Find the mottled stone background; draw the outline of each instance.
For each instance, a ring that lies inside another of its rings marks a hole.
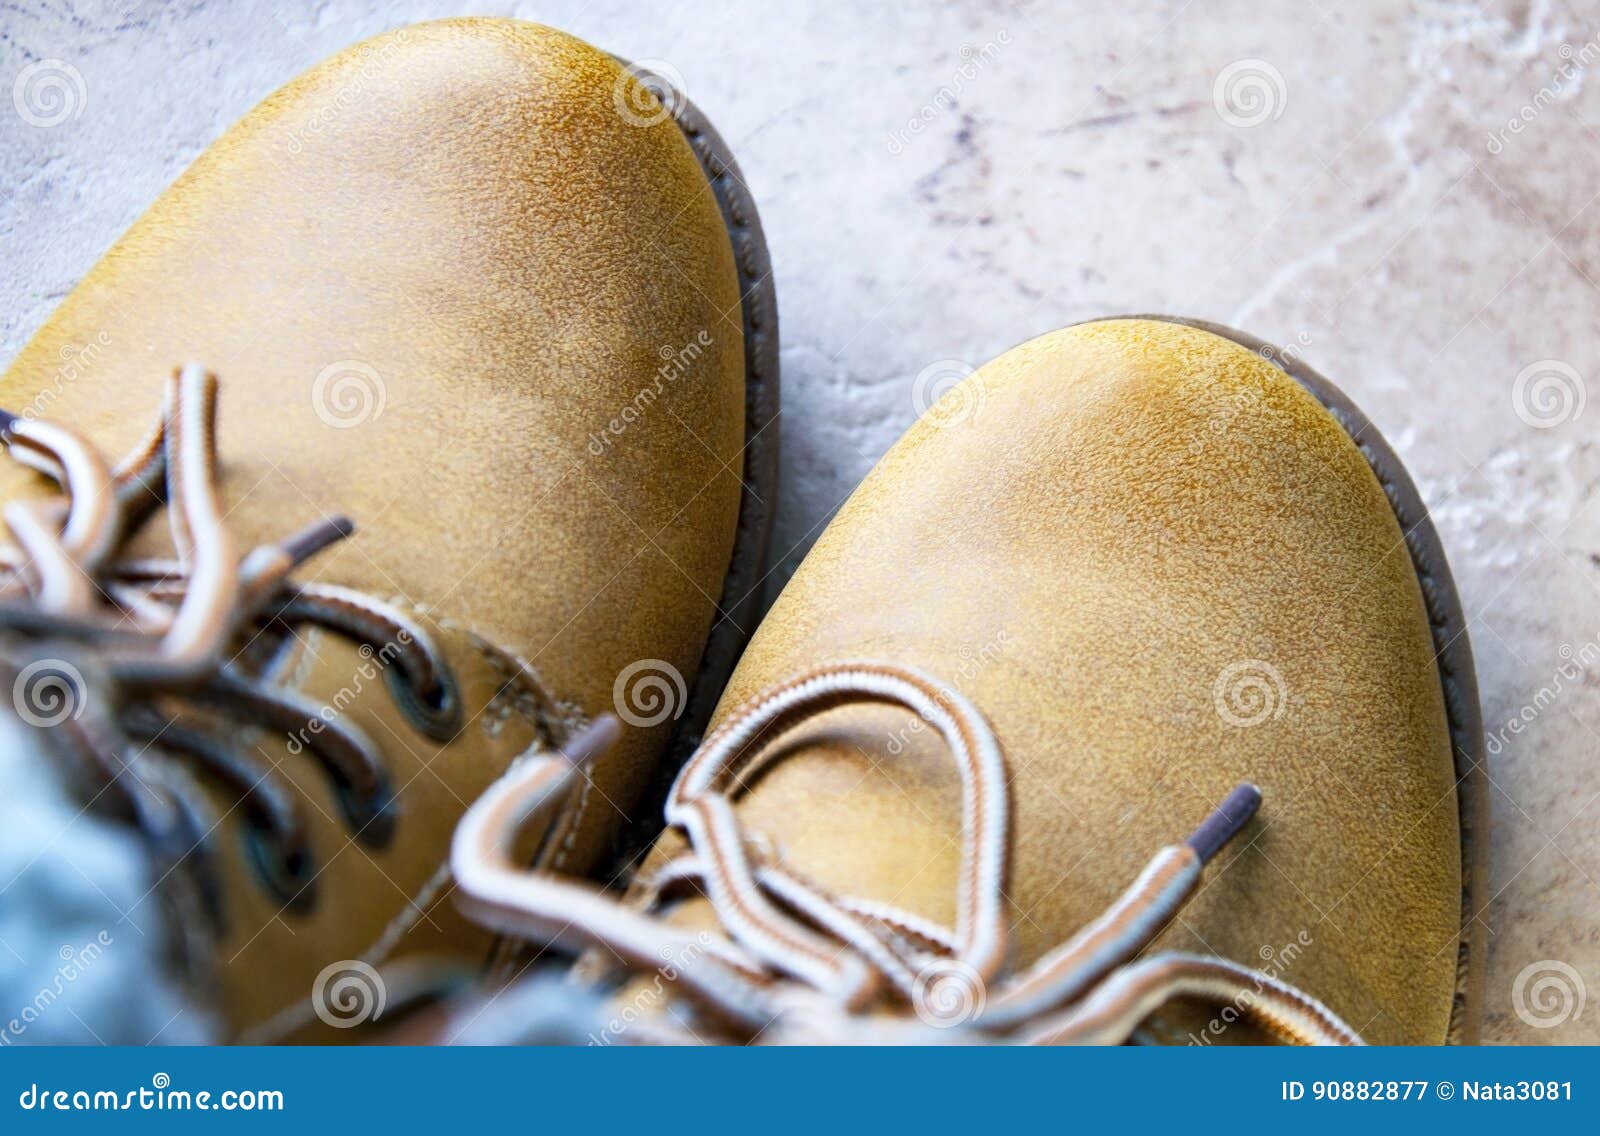
[[[1600,1005],[1580,1007],[1587,992],[1600,997],[1600,769],[1600,455],[1592,441],[1600,410],[1584,404],[1600,373],[1600,14],[1559,3],[1277,2],[884,5],[567,2],[507,4],[356,0],[301,5],[230,2],[63,4],[15,0],[0,8],[0,349],[9,358],[109,243],[196,154],[261,97],[307,65],[363,36],[416,19],[467,12],[511,14],[555,24],[677,78],[732,143],[761,207],[776,268],[784,335],[783,475],[773,592],[842,499],[913,418],[915,378],[978,363],[1036,333],[1095,315],[1150,310],[1209,317],[1293,346],[1362,404],[1409,464],[1433,507],[1465,598],[1491,732],[1494,830],[1487,1038],[1502,1041],[1600,1042]],[[30,104],[42,79],[67,101]]]

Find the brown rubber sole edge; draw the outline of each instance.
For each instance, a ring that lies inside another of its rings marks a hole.
[[[1487,927],[1478,917],[1478,905],[1487,888],[1488,814],[1484,737],[1475,668],[1463,609],[1440,539],[1422,499],[1403,464],[1375,426],[1340,388],[1295,357],[1254,336],[1208,321],[1153,314],[1111,317],[1115,319],[1143,319],[1193,327],[1235,342],[1273,363],[1315,398],[1343,428],[1368,463],[1392,507],[1416,573],[1430,625],[1455,764],[1461,843],[1461,926],[1458,944],[1456,990],[1446,1038],[1447,1044],[1477,1044],[1481,1024]]]
[[[626,826],[619,837],[613,861],[615,872],[624,872],[661,831],[660,812],[677,772],[701,743],[711,715],[761,615],[760,585],[769,548],[778,481],[780,378],[778,309],[771,261],[756,205],[730,148],[700,110],[679,91],[667,100],[676,122],[695,155],[717,200],[729,237],[739,279],[745,348],[746,396],[744,467],[738,523],[731,561],[698,671],[689,687],[684,713],[678,718],[654,779],[633,811],[640,819]]]

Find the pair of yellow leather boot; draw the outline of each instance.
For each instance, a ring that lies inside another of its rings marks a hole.
[[[777,468],[777,313],[759,220],[730,155],[694,108],[593,47],[530,23],[460,19],[404,29],[350,49],[272,96],[205,153],[99,263],[5,373],[6,594],[0,601],[0,657],[23,718],[96,812],[138,825],[152,848],[178,966],[232,1039],[320,1037],[378,1010],[465,973],[475,989],[434,1014],[431,1038],[448,1041],[558,950],[606,1000],[588,1033],[600,1040],[1321,1041],[1435,1042],[1473,1038],[1483,962],[1479,721],[1470,647],[1440,545],[1416,491],[1385,442],[1337,388],[1237,331],[1163,317],[1115,318],[1042,335],[989,363],[925,414],[855,491],[764,618],[758,607]],[[38,683],[68,692],[65,714],[29,704]]]

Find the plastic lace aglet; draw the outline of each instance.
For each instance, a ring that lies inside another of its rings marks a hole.
[[[1184,843],[1196,853],[1202,863],[1208,862],[1231,838],[1237,834],[1258,810],[1262,799],[1261,791],[1251,783],[1243,783],[1233,790],[1224,800],[1195,830]]]
[[[583,768],[610,749],[620,737],[621,727],[616,717],[610,714],[602,714],[573,734],[561,748],[561,755],[575,768]]]
[[[19,416],[0,408],[0,442],[10,442],[9,434],[15,424],[20,420]]]
[[[316,522],[285,539],[280,546],[287,555],[293,565],[301,564],[328,546],[348,537],[354,532],[355,524],[349,517],[338,516]]]

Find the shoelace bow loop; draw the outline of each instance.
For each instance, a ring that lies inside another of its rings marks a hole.
[[[1224,959],[1174,952],[1137,957],[1195,891],[1206,863],[1253,816],[1261,798],[1254,786],[1240,786],[1182,843],[1163,848],[1106,913],[1019,974],[1004,974],[1008,936],[1003,897],[1009,817],[1003,752],[982,714],[965,698],[910,668],[868,662],[822,666],[762,693],[729,716],[683,767],[668,798],[665,821],[683,835],[689,847],[656,872],[636,900],[623,903],[593,886],[520,867],[509,855],[516,832],[529,823],[546,822],[587,761],[610,744],[617,725],[605,719],[577,738],[562,758],[532,758],[511,770],[470,809],[456,832],[451,858],[464,908],[486,924],[638,973],[668,976],[701,1016],[691,1030],[663,1014],[637,1031],[651,1040],[747,1040],[764,1032],[813,1041],[927,1040],[930,1026],[958,1025],[960,1039],[1038,1043],[1126,1042],[1153,1011],[1180,995],[1231,1004],[1281,1040],[1312,1044],[1357,1044],[1359,1037],[1322,1003],[1285,983]],[[741,827],[736,808],[745,773],[770,740],[817,714],[856,702],[896,705],[916,713],[940,734],[961,774],[963,828],[956,925],[948,929],[890,905],[832,892],[782,863],[779,855]],[[695,937],[671,922],[666,900],[686,887],[699,891],[713,909],[723,935]]]

